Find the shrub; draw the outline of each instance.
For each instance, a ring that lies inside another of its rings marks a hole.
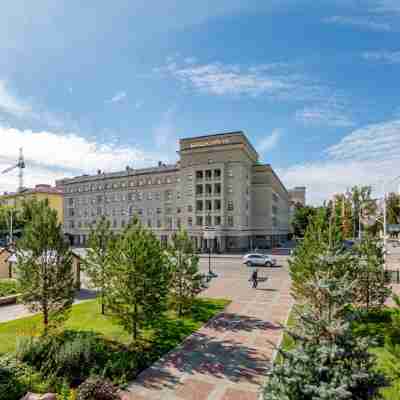
[[[18,292],[17,287],[16,281],[12,279],[0,279],[0,297],[3,297],[15,294]]]
[[[21,398],[27,390],[27,386],[22,383],[19,379],[20,373],[16,367],[15,363],[12,362],[11,358],[0,358],[0,400],[17,400]]]
[[[34,367],[44,375],[56,378],[62,378],[71,383],[79,383],[89,376],[93,369],[106,364],[106,359],[107,347],[105,341],[93,333],[87,332],[77,332],[65,331],[63,334],[38,337],[35,338],[31,337],[20,340],[17,345],[17,356],[23,361]]]
[[[79,386],[77,396],[77,400],[115,400],[119,399],[117,392],[118,392],[117,388],[109,381],[103,378],[99,377],[91,377],[84,382]]]

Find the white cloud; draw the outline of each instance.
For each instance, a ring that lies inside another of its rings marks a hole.
[[[307,186],[308,198],[312,204],[320,204],[334,193],[343,192],[348,188],[354,185],[372,185],[377,193],[380,194],[382,179],[389,179],[399,174],[400,156],[400,119],[376,124],[372,124],[351,132],[336,144],[326,149],[326,159],[314,162],[295,165],[277,171],[288,187],[303,185]],[[396,190],[395,184],[388,190]]]
[[[153,132],[153,136],[157,149],[163,149],[167,152],[174,153],[176,149],[177,137],[176,127],[173,122],[173,118],[175,115],[175,108],[171,106],[162,116],[159,123],[154,127]]]
[[[323,22],[333,24],[346,25],[353,26],[358,28],[370,30],[375,31],[381,31],[388,32],[394,30],[394,26],[388,21],[384,21],[380,18],[373,16],[332,16],[323,20]]]
[[[369,52],[364,52],[362,55],[363,58],[370,61],[374,61],[381,62],[389,64],[399,64],[400,62],[400,51],[371,51]]]
[[[290,71],[291,68],[289,64],[279,63],[257,65],[246,68],[238,65],[229,65],[216,62],[207,64],[193,63],[189,65],[185,64],[181,65],[176,61],[170,60],[165,67],[156,68],[155,72],[165,74],[174,78],[181,82],[185,88],[192,88],[200,92],[219,96],[226,95],[240,96],[244,95],[251,96],[256,96],[263,95],[275,99],[298,100],[322,98],[326,92],[325,88],[296,72]]]
[[[0,157],[0,170],[3,170],[14,163],[18,155],[18,148],[23,147],[27,166],[25,170],[26,184],[30,186],[39,183],[54,183],[54,179],[85,173],[94,173],[98,168],[107,171],[124,169],[128,165],[134,168],[146,166],[155,165],[156,161],[162,159],[167,160],[166,155],[155,152],[147,152],[135,147],[118,145],[110,143],[101,144],[92,139],[88,139],[74,133],[66,134],[57,134],[47,131],[37,132],[0,127],[0,139],[2,143],[7,143],[7,146],[2,146]],[[17,171],[10,174],[0,176],[0,191],[15,189],[17,185]]]
[[[280,139],[281,135],[281,131],[278,129],[274,129],[271,134],[265,137],[258,143],[257,148],[261,154],[263,154],[270,150],[272,150],[278,143]]]
[[[343,108],[336,105],[330,104],[324,104],[326,105],[307,107],[296,111],[295,115],[295,119],[305,125],[343,127],[350,127],[355,125],[355,123],[349,115],[345,112]]]
[[[14,95],[10,91],[5,81],[0,79],[0,111],[18,117],[22,117],[27,116],[32,117],[33,114],[32,107],[28,104],[19,99]]]
[[[109,100],[107,101],[113,103],[117,103],[122,101],[127,98],[127,93],[124,91],[119,91]]]

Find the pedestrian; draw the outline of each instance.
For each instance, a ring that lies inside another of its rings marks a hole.
[[[257,288],[258,282],[258,270],[256,269],[252,272],[251,279],[249,279],[253,282],[253,286],[251,287],[256,288]]]

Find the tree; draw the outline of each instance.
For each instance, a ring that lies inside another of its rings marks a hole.
[[[382,307],[389,296],[391,292],[389,287],[390,279],[384,271],[383,250],[377,239],[368,234],[366,234],[358,245],[354,249],[355,256],[357,261],[354,265],[353,273],[353,278],[356,283],[354,290],[354,302],[365,306],[367,310],[371,307]]]
[[[322,306],[318,312],[311,307],[303,306],[297,310],[298,323],[297,328],[287,331],[295,342],[295,348],[289,351],[279,350],[284,362],[275,365],[265,387],[264,400],[345,400],[362,400],[380,398],[379,389],[387,385],[384,376],[375,369],[376,358],[369,350],[369,341],[355,336],[352,330],[348,315],[345,311],[351,296],[352,287],[347,284],[346,279],[340,278],[332,278],[319,282],[315,282],[315,290],[323,294]]]
[[[315,275],[321,268],[321,257],[329,252],[333,253],[341,247],[341,237],[340,228],[335,218],[333,213],[326,208],[321,208],[311,219],[306,231],[303,241],[296,247],[292,259],[289,260],[290,274],[292,281],[292,293],[296,300],[303,302],[309,298],[309,287],[305,285],[306,282],[312,280]]]
[[[110,268],[105,290],[105,300],[108,311],[132,336],[135,343],[138,339],[142,328],[155,324],[162,316],[167,307],[167,301],[170,277],[167,256],[159,241],[151,231],[145,229],[139,221],[135,218],[117,239],[110,254]]]
[[[101,313],[105,315],[104,298],[104,293],[106,285],[106,280],[108,279],[111,247],[116,239],[110,228],[110,222],[103,216],[91,230],[89,235],[87,253],[84,262],[84,269],[90,279],[90,285],[95,288],[100,290],[101,306]]]
[[[200,276],[198,268],[199,258],[195,253],[193,243],[188,236],[187,232],[181,230],[173,239],[172,245],[168,248],[169,259],[171,267],[171,281],[172,297],[173,303],[177,310],[180,317],[183,313],[190,309],[194,298],[197,291],[200,286]]]
[[[314,217],[317,211],[316,207],[308,206],[303,206],[296,203],[292,222],[293,232],[295,237],[304,237],[307,228],[310,221],[312,217]]]
[[[75,293],[72,260],[72,254],[64,239],[61,225],[57,222],[57,212],[49,208],[46,202],[40,202],[34,201],[32,205],[32,219],[25,226],[21,240],[17,242],[17,277],[22,293],[21,300],[32,311],[42,313],[45,335],[48,331],[50,323],[54,323],[66,316],[72,305]]]

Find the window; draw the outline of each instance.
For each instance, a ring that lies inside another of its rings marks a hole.
[[[234,217],[232,216],[228,216],[227,219],[227,225],[231,227],[235,226],[234,225]]]
[[[220,179],[221,175],[221,170],[219,169],[215,169],[214,172],[214,178],[216,179]]]
[[[177,214],[180,214],[181,212],[181,208],[179,207],[177,207]]]
[[[74,213],[75,215],[74,210],[75,209],[71,208],[69,209],[68,210],[68,216],[70,217],[74,217]]]
[[[171,200],[172,198],[172,191],[170,190],[166,190],[164,193],[164,197],[166,201]]]
[[[157,208],[156,211],[157,214],[161,214],[162,211],[161,208]]]
[[[72,230],[75,226],[75,224],[73,220],[71,220],[69,224],[69,226]]]
[[[128,193],[128,198],[127,196],[128,200],[129,201],[133,201],[133,193]]]
[[[68,205],[73,206],[74,203],[74,199],[73,198],[69,198],[68,201]]]
[[[210,200],[206,200],[205,203],[205,208],[207,211],[211,211],[212,209],[212,201]]]
[[[214,194],[216,195],[220,195],[221,193],[221,185],[220,183],[216,183],[215,185],[214,183]]]
[[[147,209],[147,215],[153,215],[153,210],[154,209],[151,208]]]
[[[152,184],[152,181],[150,177],[147,181],[147,184],[150,185]]]
[[[161,220],[159,219],[157,219],[157,228],[161,228],[162,224],[161,225]]]
[[[123,219],[121,222],[121,227],[125,227],[126,223],[125,219],[124,221]]]
[[[78,223],[78,228],[81,228],[82,227],[82,223],[80,220]]]
[[[155,198],[156,200],[160,200],[160,192],[155,192]]]
[[[214,210],[218,211],[221,210],[221,200],[217,199],[215,200],[214,201]]]
[[[196,203],[196,211],[202,211],[203,209],[203,201],[201,200],[197,200]]]
[[[131,217],[134,213],[134,208],[131,204],[131,206],[129,206],[128,212],[130,216],[131,214]]]
[[[203,171],[196,171],[196,179],[199,180],[203,179]],[[191,176],[190,174],[189,176]]]
[[[198,226],[202,226],[203,224],[203,217],[201,216],[197,216],[196,219],[196,225]]]
[[[181,193],[179,192],[177,192],[177,196],[176,196],[179,201],[181,198]]]
[[[101,207],[97,207],[97,216],[101,216],[102,212],[102,208]]]
[[[138,215],[141,216],[143,215],[143,209],[138,209],[137,212]]]
[[[142,199],[142,192],[137,192],[136,196],[136,200],[141,201]]]
[[[165,214],[170,215],[168,214],[172,214],[172,208],[171,207],[167,207],[165,210]]]
[[[188,226],[192,227],[191,226],[193,225],[193,221],[192,217],[188,217]]]
[[[152,223],[151,219],[148,219],[147,222],[147,227],[151,228],[152,224]]]
[[[193,175],[191,174],[189,174],[187,178],[189,181],[193,180]]]
[[[212,176],[212,171],[210,170],[206,170],[205,172],[205,176],[206,180],[211,180]]]
[[[211,215],[207,215],[205,221],[206,226],[212,226],[212,219]]]
[[[232,169],[229,169],[228,171],[228,175],[229,177],[233,177],[233,173]]]
[[[169,183],[167,184],[171,183],[171,177],[167,177],[166,179],[166,183]]]
[[[212,185],[210,184],[206,184],[205,186],[205,190],[206,196],[211,196],[212,192]]]
[[[234,209],[234,204],[232,200],[229,200],[227,204],[227,207],[228,211],[233,211]]]
[[[152,192],[148,192],[147,194],[147,198],[148,200],[152,200]]]
[[[194,211],[193,210],[193,209],[192,205],[188,205],[187,207],[187,211],[190,212]]]
[[[157,178],[156,182],[157,184],[161,184],[161,178]]]
[[[168,229],[172,229],[173,224],[173,220],[172,217],[167,217],[166,220],[166,226]]]
[[[233,193],[233,186],[232,185],[228,185],[228,193]]]
[[[214,224],[217,226],[221,225],[221,217],[219,216],[215,216],[214,219]]]
[[[113,221],[113,228],[116,228],[117,226],[117,221],[115,218]]]
[[[196,195],[202,195],[203,193],[203,185],[201,184],[197,184],[196,187]]]

